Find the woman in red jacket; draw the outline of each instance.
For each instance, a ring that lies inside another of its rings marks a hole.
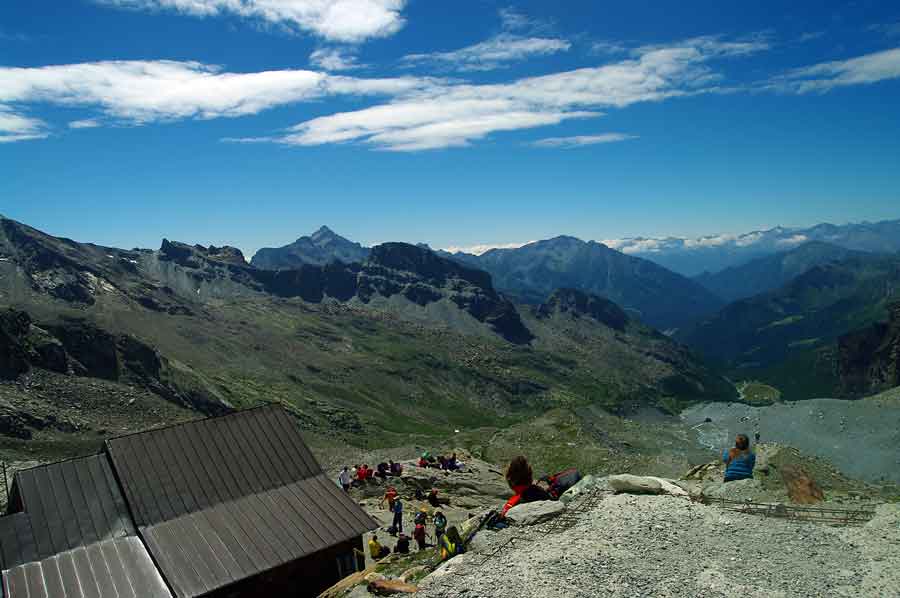
[[[531,502],[551,500],[550,495],[543,489],[533,484],[533,472],[531,467],[524,456],[518,456],[511,461],[506,472],[506,479],[514,494],[507,502],[502,511],[503,517],[514,506]]]

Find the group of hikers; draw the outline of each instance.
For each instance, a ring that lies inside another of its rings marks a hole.
[[[466,537],[461,536],[459,529],[455,526],[448,527],[447,517],[437,509],[432,519],[435,540],[440,549],[441,561],[463,552],[468,541],[477,530],[485,527],[498,529],[506,526],[506,515],[515,506],[538,501],[555,500],[580,480],[581,475],[576,468],[568,469],[553,475],[542,476],[535,482],[532,467],[524,456],[517,456],[506,467],[505,478],[513,494],[499,512],[491,512],[482,517],[478,525],[468,531]],[[724,482],[752,478],[757,455],[750,449],[749,438],[744,434],[738,434],[733,447],[724,451],[722,457],[725,467]],[[398,534],[394,552],[401,554],[409,553],[410,539],[403,531],[403,503],[395,488],[390,486],[381,501],[393,515],[392,524],[387,531],[392,535]],[[415,515],[412,539],[416,541],[419,551],[428,548],[426,527],[428,522],[427,507],[423,506]],[[447,499],[439,498],[437,489],[432,489],[427,496],[417,488],[416,499],[426,501],[435,508],[450,503]],[[378,541],[374,534],[368,545],[371,556],[375,561],[385,557],[392,552]]]
[[[427,450],[421,456],[417,462],[417,466],[423,468],[435,468],[448,471],[453,471],[462,469],[463,463],[459,461],[456,452],[448,457],[442,455],[434,456],[430,454]]]
[[[344,466],[338,476],[338,482],[343,489],[348,492],[354,486],[360,486],[372,482],[377,479],[385,480],[389,477],[401,476],[403,469],[402,463],[391,461],[387,462],[381,462],[374,468],[370,468],[368,464],[356,465],[352,467]]]

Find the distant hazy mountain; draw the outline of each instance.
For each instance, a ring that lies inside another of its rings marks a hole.
[[[813,241],[804,244],[792,250],[758,258],[740,266],[731,267],[714,274],[704,273],[693,279],[726,301],[730,302],[756,295],[779,288],[794,278],[814,267],[841,260],[860,253],[823,242]]]
[[[301,237],[291,244],[278,248],[262,248],[251,258],[251,265],[257,268],[271,270],[293,269],[303,265],[325,265],[335,261],[340,261],[344,263],[362,262],[369,256],[369,249],[336,234],[326,226],[322,227],[310,236]]]
[[[741,265],[756,258],[791,249],[809,241],[821,241],[852,250],[881,253],[892,253],[900,251],[900,219],[873,223],[862,223],[842,225],[821,224],[808,228],[788,228],[780,227],[738,235],[711,235],[694,239],[680,238],[632,238],[607,241],[608,245],[625,253],[648,259],[686,276],[694,276],[707,272],[717,272],[726,268]]]
[[[597,242],[586,242],[569,236],[562,236],[547,240],[535,242],[516,249],[495,249],[478,256],[467,254],[453,254],[456,259],[485,270],[491,274],[496,287],[530,303],[542,303],[558,288],[570,288],[602,296],[637,314],[646,323],[664,330],[680,327],[721,307],[724,303],[700,284],[644,259],[623,254]]]
[[[830,397],[837,383],[836,342],[839,337],[885,319],[888,305],[900,298],[900,256],[855,254],[844,260],[814,267],[777,290],[734,302],[698,324],[679,333],[676,337],[710,359],[723,363],[736,377],[762,379],[783,388],[793,388],[787,398],[811,398],[817,394]]]

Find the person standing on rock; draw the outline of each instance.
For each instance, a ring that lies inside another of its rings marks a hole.
[[[753,470],[755,466],[756,456],[754,452],[750,450],[750,445],[748,436],[744,434],[737,434],[735,441],[735,446],[723,452],[723,461],[726,466],[724,481],[727,482],[745,479],[752,479],[753,475]]]
[[[524,456],[518,456],[511,461],[507,469],[505,477],[514,494],[507,502],[502,511],[502,517],[514,506],[531,502],[551,500],[550,495],[543,489],[533,483],[533,470]]]
[[[392,526],[398,534],[403,531],[402,522],[403,508],[403,504],[399,496],[394,500],[393,507],[393,521]]]
[[[349,492],[351,485],[351,477],[349,468],[345,465],[339,475],[339,482],[341,486],[345,492]]]
[[[441,539],[445,532],[447,524],[447,520],[441,511],[437,511],[434,515],[433,522],[434,522],[436,539],[439,546],[440,545]]]

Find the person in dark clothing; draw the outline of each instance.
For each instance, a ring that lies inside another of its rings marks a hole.
[[[402,524],[403,506],[402,502],[398,496],[394,501],[393,508],[393,521],[392,526],[398,533],[402,533],[403,529]]]
[[[437,540],[438,544],[440,544],[441,537],[445,532],[448,523],[446,518],[441,511],[437,511],[434,516],[433,520],[435,528],[435,533]]]
[[[394,551],[395,553],[404,554],[408,554],[410,551],[410,541],[409,537],[402,533],[401,533],[398,538]]]
[[[735,440],[735,446],[723,452],[723,461],[726,466],[724,481],[727,482],[752,478],[756,459],[755,453],[750,450],[749,439],[745,434],[738,434]]]
[[[551,500],[550,495],[543,489],[533,483],[533,470],[524,456],[518,456],[511,461],[506,472],[506,479],[514,494],[507,502],[501,512],[504,517],[513,506],[532,502]]]
[[[416,541],[418,546],[418,550],[423,550],[427,547],[426,542],[426,529],[424,524],[416,524],[414,530],[413,537]]]
[[[383,462],[377,465],[377,471],[374,475],[381,478],[387,478],[388,464]]]

